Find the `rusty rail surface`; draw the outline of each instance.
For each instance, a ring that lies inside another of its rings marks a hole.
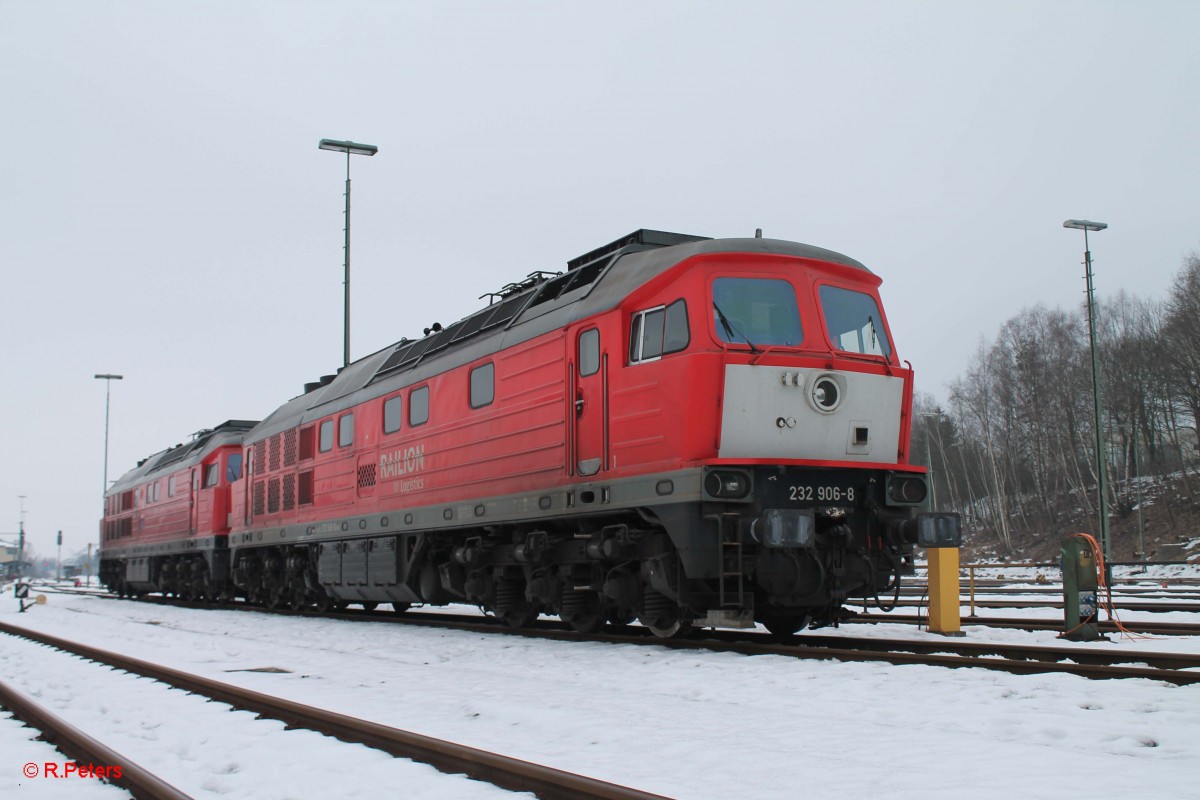
[[[0,706],[9,710],[14,717],[43,732],[44,736],[63,753],[81,763],[120,766],[120,775],[103,779],[128,791],[138,800],[192,800],[191,796],[186,794],[59,717],[3,681],[0,681]]]
[[[531,792],[546,800],[670,800],[662,796],[411,732],[279,698],[24,628],[0,622],[0,632],[33,640],[105,664],[153,679],[246,710],[349,742],[364,744],[398,756],[429,764],[449,774],[462,774],[513,791]]]

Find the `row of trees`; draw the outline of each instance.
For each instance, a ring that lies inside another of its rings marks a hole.
[[[1019,542],[1051,536],[1055,542],[1066,530],[1095,530],[1097,514],[1094,408],[1086,307],[1073,312],[1037,306],[1023,310],[1004,325],[993,342],[980,345],[966,372],[952,384],[944,405],[923,394],[915,400],[913,458],[932,465],[938,504],[964,514],[964,524],[977,543],[993,537],[1000,553],[1010,553]],[[1193,254],[1186,259],[1165,300],[1147,300],[1123,292],[1098,304],[1097,336],[1102,386],[1102,425],[1110,483],[1110,509],[1116,517],[1127,516],[1138,502],[1139,490],[1167,484],[1189,505],[1195,503],[1200,485],[1196,424],[1200,416],[1200,255]]]

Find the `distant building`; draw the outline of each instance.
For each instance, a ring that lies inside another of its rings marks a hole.
[[[20,563],[18,560],[19,548],[17,544],[4,541],[0,541],[0,577],[7,578],[12,578],[17,576],[22,572],[18,570]]]

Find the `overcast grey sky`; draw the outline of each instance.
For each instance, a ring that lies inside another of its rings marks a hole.
[[[83,2],[0,0],[0,261],[3,265],[0,534],[17,530],[21,494],[31,543],[52,555],[54,531],[63,529],[68,553],[95,539],[102,481],[105,388],[94,372],[125,374],[112,388],[110,479],[148,455],[228,418],[259,418],[341,363],[343,156],[316,149],[323,137],[375,143],[380,154],[353,161],[353,357],[474,311],[477,296],[642,227],[725,237],[764,234],[843,251],[877,272],[899,353],[917,369],[918,390],[939,396],[1004,320],[1033,303],[1074,308],[1082,301],[1082,234],[1060,227],[1067,217],[1091,218],[1112,226],[1092,239],[1098,292],[1162,296],[1186,253],[1200,248],[1196,201],[1200,175],[1200,4],[1193,2],[339,2]]]

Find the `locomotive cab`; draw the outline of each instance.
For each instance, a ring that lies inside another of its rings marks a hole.
[[[898,596],[900,575],[911,572],[916,509],[926,501],[925,469],[907,463],[913,376],[897,359],[877,289],[881,280],[856,262],[834,253],[761,240],[734,240],[716,252],[697,255],[672,270],[675,281],[660,281],[627,303],[629,339],[625,376],[614,380],[613,449],[619,466],[622,450],[655,463],[654,449],[688,455],[700,469],[700,500],[652,510],[670,536],[672,551],[643,565],[643,575],[656,591],[679,603],[678,615],[667,605],[651,627],[677,630],[690,624],[744,627],[756,620],[781,633],[839,621],[844,601],[860,597],[886,607],[882,593]],[[621,392],[652,381],[662,386],[656,405],[644,395],[621,406]],[[957,517],[939,515],[940,529],[957,533]]]

